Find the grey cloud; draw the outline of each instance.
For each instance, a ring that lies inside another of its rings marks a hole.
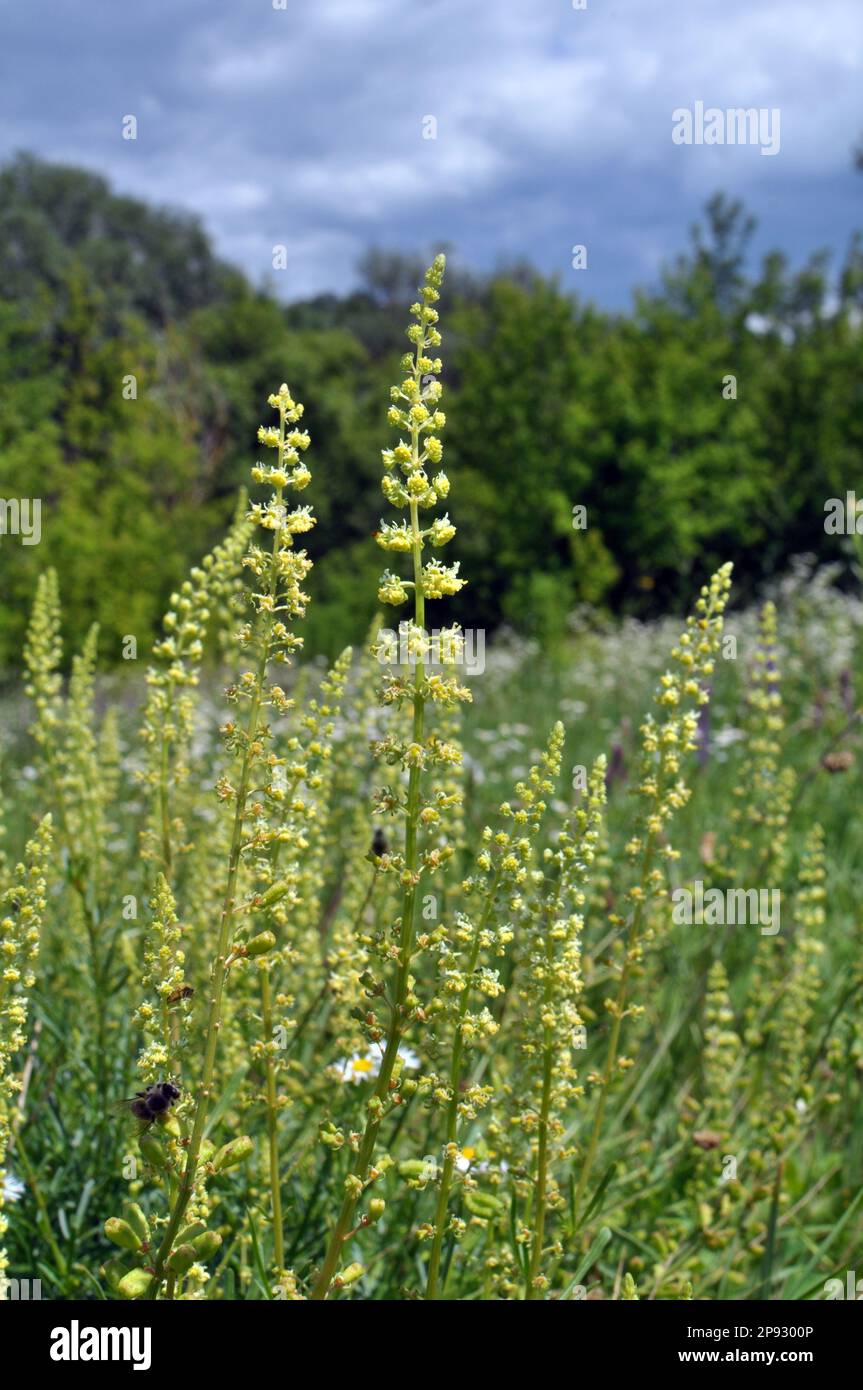
[[[574,11],[569,0],[426,0],[290,0],[283,12],[266,0],[152,0],[143,5],[100,0],[74,7],[31,0],[6,19],[0,156],[20,148],[106,172],[120,189],[199,211],[223,254],[240,262],[256,282],[271,271],[272,245],[287,245],[289,269],[275,281],[289,297],[351,284],[355,259],[369,243],[415,250],[446,240],[468,263],[488,268],[504,257],[524,257],[605,303],[624,303],[633,284],[654,277],[658,262],[673,257],[705,198],[717,187],[743,197],[761,221],[760,245],[780,244],[795,258],[822,244],[841,250],[860,215],[863,180],[851,170],[850,152],[862,124],[858,97],[863,66],[863,13],[858,0],[730,0],[588,1],[587,11]],[[776,159],[762,160],[756,148],[673,146],[670,113],[697,100],[716,106],[771,106],[782,111],[782,147]],[[589,243],[590,271],[578,275],[570,269],[570,247]],[[120,140],[120,119],[131,112],[140,120],[137,142]],[[438,119],[438,139],[423,141],[421,121],[428,114]]]

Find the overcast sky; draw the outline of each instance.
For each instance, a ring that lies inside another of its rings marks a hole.
[[[481,269],[524,257],[587,296],[620,306],[686,243],[688,226],[717,187],[741,197],[760,220],[757,249],[782,246],[796,263],[821,245],[842,253],[854,226],[863,227],[863,176],[852,169],[852,148],[863,132],[863,0],[587,0],[583,11],[564,0],[74,0],[0,0],[0,158],[20,149],[104,172],[119,190],[199,212],[222,255],[242,265],[256,282],[272,272],[273,245],[287,246],[287,268],[273,278],[285,298],[352,285],[358,256],[371,244],[414,252],[449,242],[462,262]],[[671,112],[699,101],[708,106],[780,109],[779,153],[764,156],[757,145],[675,145]],[[587,245],[588,270],[571,268],[573,245]],[[137,117],[138,139],[122,139],[122,119]]]

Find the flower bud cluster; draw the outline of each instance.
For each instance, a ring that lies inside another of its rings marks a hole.
[[[606,796],[606,758],[601,755],[592,766],[584,802],[568,816],[555,847],[545,850],[542,888],[527,923],[527,936],[520,975],[519,1003],[521,1062],[513,1090],[516,1109],[514,1121],[526,1134],[534,1134],[538,1117],[555,1140],[562,1133],[564,1112],[582,1094],[577,1063],[586,1046],[584,1022],[578,1010],[582,991],[581,946],[587,885],[602,840],[600,835]]]
[[[658,867],[648,867],[654,852],[669,860],[679,857],[665,838],[666,829],[675,812],[685,805],[691,792],[680,774],[685,756],[696,751],[699,709],[710,699],[705,684],[713,674],[721,646],[724,613],[731,586],[731,564],[726,564],[703,586],[693,614],[687,620],[686,627],[672,653],[676,668],[662,675],[655,698],[661,715],[648,714],[641,728],[641,771],[637,792],[642,804],[636,832],[626,847],[630,860],[648,864],[647,874],[630,893],[630,902],[644,901],[647,895],[664,894],[664,876]]]
[[[26,846],[24,860],[14,868],[9,885],[0,896],[0,1280],[4,1278],[7,1263],[2,1241],[7,1226],[2,1210],[5,1174],[3,1167],[12,1132],[15,1099],[21,1087],[21,1076],[15,1068],[15,1057],[25,1045],[29,998],[35,982],[34,965],[39,951],[42,920],[46,904],[46,868],[52,841],[51,819],[48,815],[40,823],[34,836]]]
[[[459,593],[466,581],[459,576],[459,564],[445,565],[436,556],[422,565],[420,557],[426,545],[442,549],[457,533],[447,514],[435,518],[425,528],[419,526],[419,512],[430,510],[449,495],[449,479],[439,467],[444,453],[440,434],[446,423],[445,413],[437,408],[444,389],[436,378],[423,388],[422,380],[443,370],[440,358],[428,355],[441,344],[436,308],[446,260],[440,254],[428,271],[421,292],[422,300],[410,308],[415,322],[407,331],[415,350],[401,359],[405,380],[391,388],[388,423],[404,432],[397,446],[383,450],[384,475],[381,486],[386,499],[394,508],[410,511],[410,521],[382,522],[375,538],[381,548],[393,553],[414,554],[414,578],[408,581],[387,570],[381,578],[378,595],[382,603],[398,606],[408,601],[413,588],[424,598],[443,598]]]
[[[170,871],[174,851],[189,849],[185,843],[186,827],[177,795],[189,779],[189,751],[194,730],[196,707],[195,694],[213,613],[232,601],[252,528],[245,516],[238,516],[224,540],[200,563],[172,596],[163,621],[163,636],[154,644],[153,653],[157,663],[147,671],[148,696],[141,733],[147,754],[147,763],[139,778],[152,795],[151,822],[141,839],[144,858],[160,860],[164,871]]]
[[[192,991],[187,985],[184,971],[185,953],[181,945],[183,934],[176,912],[174,897],[166,878],[160,873],[150,905],[151,918],[145,929],[143,986],[147,995],[135,1012],[134,1021],[144,1034],[146,1041],[136,1064],[143,1081],[149,1084],[161,1081],[181,1072],[181,1053],[192,1007]]]

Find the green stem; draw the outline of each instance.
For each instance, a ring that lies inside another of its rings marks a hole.
[[[35,1200],[39,1214],[42,1231],[57,1265],[58,1271],[65,1278],[69,1267],[54,1236],[49,1213],[34,1170],[24,1147],[20,1131],[17,1131],[14,1140],[17,1158],[23,1170],[29,1187]]]
[[[359,1194],[357,1183],[364,1186],[374,1153],[386,1098],[405,1028],[414,932],[418,851],[418,835],[421,768],[414,763],[409,772],[404,859],[408,880],[404,888],[399,947],[399,965],[389,1033],[365,1128],[356,1159],[350,1171],[342,1204],[310,1297],[318,1301],[326,1299],[342,1254],[343,1245],[350,1232]],[[422,579],[422,537],[420,533],[417,502],[412,499],[410,505],[416,626],[424,631],[425,612]],[[425,678],[425,662],[418,658],[415,669],[413,704],[413,743],[422,745],[424,734],[424,699],[421,691]],[[419,427],[411,425],[413,462],[419,467]],[[421,375],[419,365],[426,343],[420,340],[416,349],[414,376],[417,382]]]
[[[95,1072],[97,1091],[103,1096],[107,1085],[107,1062],[105,1002],[107,991],[101,966],[98,936],[98,927],[88,895],[87,886],[75,868],[75,851],[61,779],[54,748],[49,745],[43,745],[45,764],[56,810],[60,843],[65,848],[68,862],[67,880],[77,896],[84,920],[90,955],[90,972],[93,989],[96,1024]]]
[[[373,1098],[373,1102],[360,1146],[357,1159],[351,1169],[351,1175],[364,1183],[376,1145],[381,1119],[373,1103],[382,1102],[387,1093],[402,1036],[402,1029],[394,1022],[390,1032]],[[350,1186],[346,1192],[325,1256],[311,1294],[312,1300],[322,1300],[326,1298],[341,1257],[343,1245],[351,1230],[353,1215],[358,1199]]]
[[[253,760],[252,749],[257,737],[262,695],[269,658],[269,634],[266,617],[260,622],[260,651],[253,697],[245,732],[242,768],[236,799],[226,889],[221,913],[217,948],[211,969],[212,994],[207,1025],[204,1063],[184,1170],[165,1232],[154,1262],[154,1273],[146,1296],[151,1300],[156,1298],[163,1278],[166,1264],[193,1192],[199,1157],[209,1111],[221,1021],[222,1001],[227,974],[226,967],[235,909],[247,801]],[[269,582],[269,613],[273,609],[278,588],[278,557],[281,533],[277,529],[274,533]],[[280,413],[279,462],[284,457],[285,417],[283,409]],[[281,506],[282,488],[276,488],[276,504]]]
[[[542,1083],[538,1129],[537,1173],[535,1186],[536,1200],[533,1241],[525,1293],[526,1301],[532,1300],[538,1291],[537,1282],[540,1271],[547,1204],[547,1189],[549,1162],[549,1127],[553,1061],[553,1038],[551,1029],[545,1025],[543,1035],[543,1060]],[[547,1007],[551,1005],[553,993],[552,982],[552,970],[554,959],[554,946],[550,929],[550,922],[547,915],[546,942],[546,976],[544,988],[544,1002]]]
[[[274,1243],[274,1258],[277,1278],[284,1272],[284,1229],[282,1204],[278,1125],[277,1062],[267,1049],[266,1054],[266,1118],[268,1138],[268,1163],[271,1200],[271,1219]],[[261,990],[263,1033],[267,1048],[273,1036],[272,994],[269,962],[261,971]],[[290,805],[302,780],[302,776],[295,776],[286,790],[285,803]],[[276,840],[271,857],[271,870],[274,880],[280,856],[282,840]],[[326,984],[323,993],[319,993],[310,1009],[322,998],[326,988]],[[308,1010],[299,1027],[305,1024],[309,1015]]]
[[[473,992],[473,982],[479,959],[482,937],[492,912],[502,875],[503,863],[499,860],[480,923],[475,935],[467,966],[466,979],[459,1000],[449,1079],[449,1097],[446,1114],[446,1133],[444,1158],[435,1216],[435,1230],[430,1254],[427,1278],[426,1300],[434,1300],[438,1295],[441,1256],[448,1204],[457,1158],[456,1146],[458,1123],[458,1110],[464,1049],[464,1043],[462,1027]]]
[[[636,905],[625,943],[625,957],[615,1001],[613,1020],[603,1072],[600,1084],[600,1092],[589,1142],[573,1202],[574,1219],[577,1223],[585,1191],[596,1155],[604,1117],[608,1090],[616,1061],[631,967],[640,933],[646,899],[646,890],[649,879],[655,844],[655,835],[650,833],[646,842],[641,879],[641,895]]]
[[[171,834],[170,797],[169,783],[171,742],[167,734],[168,723],[173,711],[174,691],[174,682],[170,681],[162,721],[161,738],[160,780],[157,794],[158,816],[161,829],[162,847],[162,872],[170,883],[173,860],[173,854]]]
[[[266,1098],[269,1170],[274,1248],[274,1260],[278,1276],[284,1271],[284,1243],[280,1177],[278,1125],[278,1104],[275,1063],[271,1053],[266,1051]],[[263,1030],[266,1039],[272,1039],[272,997],[269,970],[266,964],[261,972]]]
[[[221,915],[217,951],[211,974],[213,989],[208,1017],[204,1063],[185,1167],[169,1222],[155,1260],[154,1273],[148,1296],[155,1297],[164,1272],[164,1267],[192,1194],[199,1156],[208,1114],[214,1073],[229,944],[235,904],[246,800],[251,762],[249,748],[256,732],[260,706],[260,684],[264,673],[259,671],[259,688],[253,700],[248,725],[242,772],[238,791],[229,862],[228,882]],[[266,667],[266,642],[261,666]]]

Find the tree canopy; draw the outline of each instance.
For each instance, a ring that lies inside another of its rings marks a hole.
[[[795,271],[778,250],[750,270],[751,220],[740,204],[716,195],[691,234],[690,247],[625,314],[604,313],[524,265],[481,277],[456,267],[446,286],[446,465],[457,487],[458,546],[472,583],[451,605],[451,618],[491,629],[504,622],[554,641],[579,603],[644,614],[676,602],[723,559],[734,560],[738,593],[758,588],[801,551],[836,559],[844,542],[824,531],[824,502],[855,487],[863,443],[863,244],[856,238],[837,269],[819,252]],[[104,660],[117,660],[124,635],[147,643],[173,586],[221,531],[247,470],[265,397],[284,378],[305,404],[315,455],[314,599],[308,629],[311,649],[335,650],[372,617],[381,558],[370,538],[381,512],[380,467],[388,393],[404,345],[393,329],[393,302],[411,298],[423,262],[377,249],[367,253],[356,291],[286,305],[216,257],[206,232],[193,217],[116,195],[100,176],[21,155],[0,171],[0,495],[42,500],[42,542],[32,547],[1,537],[0,669],[15,661],[37,570],[50,563],[58,568],[72,641],[98,619]]]

